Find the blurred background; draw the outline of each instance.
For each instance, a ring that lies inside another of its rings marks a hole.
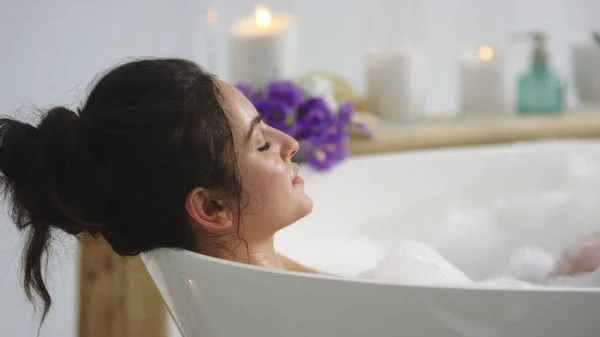
[[[1,0],[0,5],[0,112],[34,120],[36,109],[56,105],[78,106],[85,98],[90,82],[102,71],[127,59],[144,56],[179,57],[194,60],[227,81],[260,83],[279,78],[297,79],[315,73],[332,81],[338,94],[353,102],[357,110],[377,117],[379,127],[390,130],[390,126],[422,124],[430,120],[447,119],[460,122],[470,118],[497,121],[531,114],[552,116],[574,113],[600,114],[600,37],[600,0],[391,0],[120,0],[86,1],[64,0]],[[75,241],[59,238],[49,264],[51,291],[55,299],[55,306],[41,331],[40,337],[79,337],[80,307],[79,249]],[[36,336],[38,318],[25,298],[17,278],[23,239],[3,214],[0,229],[0,322],[2,336]],[[178,336],[175,328],[169,327],[169,336]]]
[[[278,60],[290,65],[289,75],[299,76],[314,69],[331,71],[347,80],[360,95],[367,95],[370,82],[395,80],[377,78],[376,68],[386,62],[376,57],[394,52],[414,55],[409,62],[422,64],[424,69],[420,74],[404,74],[411,79],[394,79],[415,87],[411,92],[423,102],[417,104],[415,113],[431,116],[453,116],[464,112],[464,102],[477,95],[471,83],[479,77],[491,76],[483,69],[472,70],[478,66],[478,50],[487,58],[490,49],[479,50],[483,45],[493,48],[493,61],[501,62],[504,100],[508,110],[514,110],[519,78],[531,68],[534,32],[545,32],[545,45],[553,73],[564,82],[567,109],[579,106],[579,89],[586,93],[596,85],[590,73],[596,71],[600,50],[591,33],[599,27],[600,2],[593,0],[511,0],[503,1],[481,0],[305,0],[277,0],[263,1],[241,0],[191,0],[67,1],[4,0],[2,4],[2,74],[0,107],[2,111],[13,111],[29,104],[39,105],[76,103],[84,97],[86,86],[98,72],[129,57],[144,56],[174,56],[192,59],[204,65],[224,79],[232,81],[238,79],[231,66],[232,35],[233,26],[246,17],[254,15],[256,7],[263,5],[270,9],[275,20],[278,13],[292,16],[295,33],[290,39],[298,45],[297,59]],[[575,81],[578,68],[585,68],[590,78]],[[389,66],[391,72],[402,72]],[[252,39],[252,31],[245,37]]]

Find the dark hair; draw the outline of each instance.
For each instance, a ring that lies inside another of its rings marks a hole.
[[[9,118],[0,119],[0,168],[5,195],[11,200],[13,220],[19,229],[29,229],[29,238],[24,254],[24,287],[29,300],[33,300],[32,291],[44,300],[44,318],[51,306],[51,299],[43,279],[43,267],[53,227],[73,235],[84,233],[103,236],[117,254],[130,256],[162,247],[192,249],[203,244],[195,240],[184,205],[187,194],[196,187],[225,191],[239,211],[241,188],[230,124],[221,105],[221,97],[214,77],[192,62],[178,59],[144,59],[123,64],[108,72],[96,83],[83,107],[75,112],[61,106],[48,110],[37,127]]]

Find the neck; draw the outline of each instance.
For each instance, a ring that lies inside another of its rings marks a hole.
[[[272,234],[268,236],[260,237],[246,237],[244,241],[237,239],[235,243],[230,245],[229,251],[234,253],[233,255],[229,254],[226,256],[216,256],[218,257],[242,263],[275,269],[283,269],[283,266],[278,254],[275,249],[274,244],[274,238]]]

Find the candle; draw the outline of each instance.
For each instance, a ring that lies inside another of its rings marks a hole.
[[[463,108],[467,113],[488,114],[502,113],[508,111],[506,89],[505,61],[503,55],[498,51],[487,45],[483,45],[478,48],[475,53],[468,52],[462,63],[462,98]]]
[[[211,1],[206,17],[207,25],[207,42],[206,63],[205,65],[209,71],[213,72],[217,72],[217,45],[216,41],[217,37],[217,32],[218,14]]]
[[[581,102],[588,103],[600,103],[600,45],[593,42],[583,41],[577,41],[572,44],[572,67],[574,82],[580,98]]]
[[[241,19],[230,28],[230,76],[232,82],[246,82],[261,85],[271,80],[279,78],[290,78],[295,77],[298,51],[297,33],[292,15],[271,12],[265,7],[260,6],[255,11],[254,16]]]
[[[154,6],[151,21],[151,32],[147,35],[150,39],[150,43],[149,45],[151,54],[160,55],[164,55],[173,50],[172,38],[169,36],[168,25],[167,23],[171,18],[166,17],[167,15],[163,1],[157,1]]]
[[[374,113],[384,118],[394,120],[411,119],[424,110],[425,94],[424,80],[425,78],[424,59],[421,54],[413,51],[405,51],[391,50],[384,52],[371,53],[367,55],[367,82],[368,98]]]

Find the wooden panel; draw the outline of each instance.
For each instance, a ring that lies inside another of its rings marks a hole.
[[[373,139],[355,138],[351,139],[349,149],[352,154],[358,155],[402,151],[420,149],[496,144],[526,141],[564,138],[600,138],[600,113],[570,113],[556,116],[539,116],[517,117],[491,121],[467,121],[461,120],[439,121],[432,121],[418,125],[404,126],[398,124],[385,126],[383,120],[379,123],[381,127],[377,130]]]
[[[113,253],[109,246],[101,239],[97,240],[88,235],[82,239],[80,264],[79,337],[165,337],[167,333],[167,315],[164,303],[144,266],[139,258],[122,258]]]
[[[125,337],[165,337],[167,334],[167,314],[164,302],[160,294],[146,268],[140,258],[137,257],[126,260],[126,264],[125,283],[124,281],[126,299],[124,309],[124,315],[126,320],[125,329]]]

